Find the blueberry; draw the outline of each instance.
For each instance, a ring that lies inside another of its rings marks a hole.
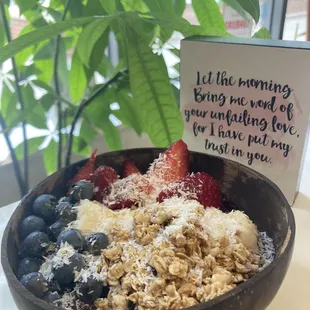
[[[109,243],[108,237],[103,233],[96,233],[90,235],[85,238],[85,250],[94,255],[100,255],[102,249],[108,248],[107,247]]]
[[[51,240],[56,241],[60,233],[66,228],[67,224],[61,221],[58,221],[56,222],[50,226],[49,226],[47,230],[48,234],[51,239]]]
[[[58,307],[60,307],[60,300],[61,298],[57,291],[51,292],[53,291],[48,291],[50,292],[47,292],[43,299],[45,301],[48,303],[52,304]]]
[[[31,233],[35,231],[40,231],[44,232],[46,229],[46,225],[43,219],[39,217],[32,215],[30,216],[29,216],[24,219],[23,220],[20,225],[20,233],[21,239],[24,239],[26,237]]]
[[[157,270],[155,268],[151,267],[152,274],[155,276],[159,275],[158,274]]]
[[[34,272],[38,272],[43,262],[42,260],[37,258],[25,257],[19,264],[17,274],[18,279],[20,279],[25,275]]]
[[[24,240],[20,245],[19,251],[19,255],[22,257],[27,257],[25,256],[34,257],[40,257],[45,253],[47,248],[50,244],[50,241],[48,235],[42,232],[38,232],[36,231],[27,236]]]
[[[41,274],[37,272],[33,272],[23,276],[20,282],[25,288],[39,298],[42,298],[47,291],[48,289],[47,281],[43,278],[42,274]]]
[[[93,197],[94,193],[94,186],[91,182],[83,180],[82,181],[78,181],[78,182],[72,185],[72,189],[70,194],[71,200],[75,202],[79,202],[82,199],[90,199]]]
[[[57,244],[59,248],[61,244],[66,242],[72,246],[75,250],[79,251],[83,250],[84,244],[84,239],[81,232],[79,230],[75,229],[71,229],[61,232],[57,239]]]
[[[56,207],[55,211],[56,217],[57,219],[62,221],[66,223],[68,223],[76,220],[77,215],[77,211],[74,209],[72,204],[68,202],[60,202]]]
[[[85,262],[83,257],[81,254],[77,253],[73,253],[68,259],[69,264],[64,263],[62,266],[54,266],[53,269],[54,279],[61,285],[67,285],[73,283],[75,276],[75,271],[79,272],[85,266]]]
[[[107,298],[110,290],[110,287],[109,286],[105,286],[104,285],[103,290],[102,298]]]
[[[54,280],[50,280],[52,281],[48,282],[48,287],[49,291],[54,292],[55,292],[55,291],[60,293],[61,291],[60,285]]]
[[[103,292],[103,287],[102,283],[99,282],[92,276],[88,278],[86,282],[82,282],[77,283],[76,288],[76,294],[79,299],[80,300],[84,302],[89,303],[95,301],[96,299],[101,297]]]
[[[59,203],[66,202],[71,203],[72,202],[70,197],[68,196],[64,196],[66,197],[63,197],[59,199]]]
[[[48,194],[44,194],[38,197],[37,197],[33,204],[33,213],[38,216],[44,219],[47,223],[51,223],[54,222],[55,218],[55,208],[57,204],[57,200],[55,196]]]
[[[131,301],[129,299],[128,304],[128,310],[134,310],[135,308],[135,304]]]

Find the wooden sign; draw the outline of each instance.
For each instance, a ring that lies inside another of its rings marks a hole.
[[[296,42],[253,39],[210,37],[192,37],[182,40],[181,45],[181,109],[185,127],[183,138],[191,150],[203,152],[224,157],[242,163],[263,174],[277,184],[292,205],[298,189],[302,158],[306,137],[310,104],[310,44],[306,42]]]

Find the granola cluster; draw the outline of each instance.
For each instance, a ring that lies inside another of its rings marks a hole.
[[[147,208],[133,210],[134,225],[131,232],[116,227],[111,233],[113,241],[107,249],[101,252],[102,266],[107,272],[106,282],[110,287],[110,291],[106,299],[99,299],[94,303],[98,310],[127,310],[130,302],[137,310],[152,309],[181,309],[207,301],[223,294],[245,281],[259,271],[260,257],[255,248],[250,248],[240,242],[232,242],[231,237],[224,234],[219,238],[212,237],[207,231],[201,221],[206,210],[198,203],[193,203],[182,208],[177,203],[175,209],[172,204],[168,206],[158,205]]]

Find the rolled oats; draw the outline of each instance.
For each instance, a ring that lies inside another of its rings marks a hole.
[[[136,310],[155,310],[179,309],[192,306],[209,300],[221,295],[232,289],[239,283],[244,281],[257,272],[260,260],[260,256],[248,249],[242,243],[231,243],[227,236],[223,236],[217,240],[213,239],[199,224],[199,218],[203,214],[201,208],[197,208],[197,214],[179,226],[176,225],[177,219],[173,217],[173,212],[165,210],[160,207],[134,211],[134,228],[131,236],[118,230],[113,231],[114,241],[106,250],[102,251],[102,266],[107,267],[108,282],[111,286],[109,296],[105,299],[96,300],[97,310],[119,310],[128,309],[128,301],[134,302]]]

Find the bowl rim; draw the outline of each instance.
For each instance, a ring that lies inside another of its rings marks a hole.
[[[284,208],[287,212],[287,218],[289,229],[285,246],[277,257],[266,267],[246,281],[238,285],[234,288],[226,293],[220,296],[205,302],[184,309],[188,310],[193,309],[197,310],[208,309],[223,302],[227,299],[236,296],[248,287],[259,281],[276,268],[276,267],[285,257],[294,245],[296,230],[296,225],[294,215],[292,209],[284,195],[277,185],[268,178],[259,172],[245,165],[235,161],[218,156],[189,150],[190,153],[201,155],[225,161],[238,167],[238,172],[242,169],[249,172],[254,176],[255,175],[266,182],[272,187],[279,198],[283,202]],[[14,289],[21,292],[22,296],[30,302],[46,310],[64,309],[52,305],[36,297],[25,288],[19,281],[13,271],[9,262],[6,250],[8,242],[9,232],[11,228],[13,220],[26,199],[40,186],[50,179],[57,173],[63,171],[72,165],[79,166],[86,162],[88,158],[72,163],[68,166],[57,171],[40,182],[23,197],[9,219],[4,231],[1,244],[1,262],[3,270],[7,280]],[[122,152],[147,150],[149,151],[162,152],[167,148],[146,147],[144,148],[134,148],[102,153],[97,155],[97,157],[102,156],[120,156]]]

